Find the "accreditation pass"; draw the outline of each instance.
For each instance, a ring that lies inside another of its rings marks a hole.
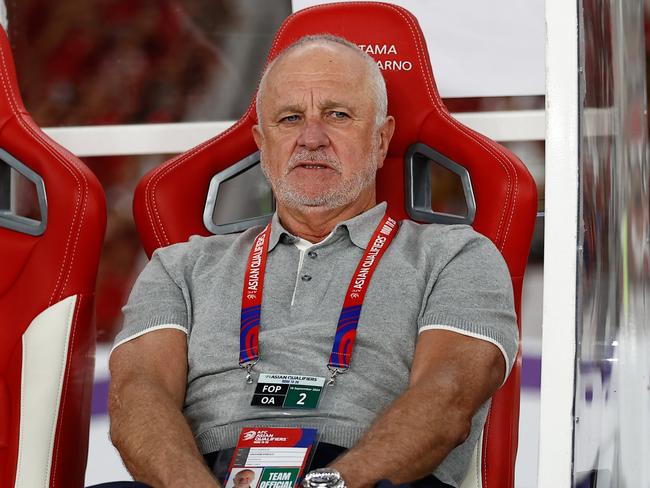
[[[263,373],[259,375],[258,380],[251,403],[252,406],[300,409],[312,409],[318,406],[325,381],[324,377],[294,375],[282,374],[271,374]]]
[[[234,488],[245,486],[252,488],[294,488],[305,471],[312,451],[316,445],[318,430],[311,428],[266,428],[246,427],[241,430],[239,438],[230,466],[225,488]]]

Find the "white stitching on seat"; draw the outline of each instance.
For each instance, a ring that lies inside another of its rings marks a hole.
[[[160,246],[170,243],[158,211],[158,207],[155,198],[156,190],[159,183],[169,172],[173,171],[187,159],[202,151],[209,146],[219,141],[224,137],[247,121],[248,111],[238,122],[225,131],[171,160],[167,163],[160,166],[155,169],[145,188],[145,201],[148,215],[157,240]],[[153,219],[148,205],[150,200],[152,208],[165,241],[162,241],[156,230],[155,223]],[[153,183],[153,187],[150,191],[149,188]]]
[[[56,282],[49,301],[49,305],[55,303],[56,294],[63,275],[66,271],[66,265],[70,243],[79,211],[79,202],[83,199],[83,208],[79,222],[67,270],[66,276],[60,289],[59,297],[62,295],[70,276],[72,265],[76,256],[76,249],[87,205],[88,195],[87,196],[88,182],[85,174],[76,167],[76,162],[70,159],[66,152],[52,151],[52,143],[40,133],[40,129],[37,131],[24,120],[22,112],[18,110],[19,104],[13,92],[10,88],[10,76],[4,52],[1,53],[3,72],[4,76],[0,76],[7,99],[11,110],[19,124],[39,142],[41,146],[63,165],[73,177],[77,186],[77,197],[72,221],[66,242],[63,259]],[[81,174],[84,188],[80,186],[77,172]]]
[[[437,93],[433,88],[434,83],[431,72],[426,72],[424,68],[427,64],[424,60],[423,51],[419,37],[415,35],[414,27],[409,18],[406,17],[401,10],[391,5],[386,5],[386,7],[393,9],[405,22],[411,32],[413,43],[416,48],[419,62],[420,71],[424,78],[424,84],[430,99],[434,108],[438,114],[475,142],[492,156],[502,167],[508,180],[508,184],[506,196],[506,200],[511,200],[510,193],[512,185],[510,175],[507,167],[494,151],[496,150],[504,159],[507,164],[514,170],[514,165],[499,146],[480,134],[475,132],[461,124],[452,117],[445,111],[441,110],[439,106],[436,102],[441,103],[439,97],[432,94]],[[514,212],[516,196],[517,192],[514,192],[515,197],[511,204],[503,207],[495,239],[500,250],[504,250],[503,249],[507,235]],[[506,229],[506,233],[502,241],[499,239],[507,206],[510,206],[510,213]],[[516,170],[514,171],[515,181],[515,189],[518,185]]]

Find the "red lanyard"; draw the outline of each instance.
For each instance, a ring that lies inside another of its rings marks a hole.
[[[328,364],[330,372],[330,385],[334,383],[334,378],[349,369],[359,320],[366,292],[373,274],[377,267],[382,256],[392,241],[398,230],[397,222],[386,214],[377,227],[353,275],[347,290],[337,326],[332,349]],[[239,365],[247,370],[247,382],[252,383],[251,369],[260,358],[258,338],[259,333],[263,288],[271,226],[270,222],[256,238],[249,254],[245,274],[242,298],[240,336],[240,352]]]

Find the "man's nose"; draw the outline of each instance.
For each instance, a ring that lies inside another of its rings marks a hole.
[[[303,126],[297,142],[298,144],[310,150],[314,150],[319,148],[329,146],[329,138],[326,131],[326,128],[322,120],[318,118],[307,118]]]

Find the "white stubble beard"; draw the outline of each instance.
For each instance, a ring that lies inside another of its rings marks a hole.
[[[303,151],[292,156],[283,175],[279,178],[271,174],[264,162],[263,153],[260,154],[262,171],[272,187],[275,197],[282,205],[296,209],[308,210],[312,208],[323,207],[330,209],[343,207],[358,199],[363,190],[374,184],[378,167],[378,144],[373,142],[367,160],[367,164],[358,172],[353,174],[339,184],[318,195],[307,195],[287,181],[288,174],[295,166],[295,161],[303,161],[308,160],[328,162],[331,167],[340,173],[341,167],[340,161],[331,158],[319,150],[313,151]]]

